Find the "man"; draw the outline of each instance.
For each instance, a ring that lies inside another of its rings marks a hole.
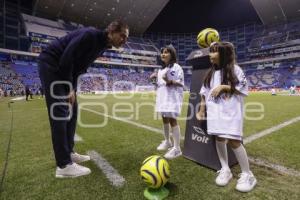
[[[113,46],[118,48],[125,44],[129,34],[129,26],[118,20],[110,23],[104,31],[98,30],[92,27],[79,29],[51,43],[40,55],[38,59],[39,73],[45,95],[51,129],[53,148],[57,166],[56,173],[56,178],[75,177],[90,174],[90,169],[77,164],[91,159],[89,156],[75,153],[73,149],[74,145],[74,137],[77,119],[77,104],[76,95],[77,79],[79,75],[85,73],[90,64],[107,49]]]
[[[28,101],[28,100],[29,95],[31,99],[33,99],[31,89],[28,85],[26,85],[25,90],[26,97],[26,101]]]
[[[44,96],[43,86],[42,88],[41,84],[38,89],[38,92],[40,96],[39,98],[43,98]]]
[[[271,92],[272,96],[276,96],[276,90],[274,86],[271,90]]]

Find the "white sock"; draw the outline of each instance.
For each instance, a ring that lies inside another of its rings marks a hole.
[[[250,173],[249,164],[249,163],[246,151],[243,145],[240,145],[238,148],[234,149],[232,149],[235,154],[236,157],[238,161],[241,168],[241,171],[246,173]]]
[[[172,127],[172,131],[174,143],[174,147],[177,149],[180,149],[180,139],[181,135],[180,133],[180,129],[179,125]]]
[[[164,135],[165,140],[170,141],[169,134],[170,130],[169,129],[169,123],[163,125]]]
[[[217,152],[222,168],[222,169],[226,169],[230,170],[229,166],[228,165],[228,160],[227,145],[225,141],[217,141],[216,139],[216,148]]]

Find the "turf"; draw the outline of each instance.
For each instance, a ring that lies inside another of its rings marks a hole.
[[[123,199],[138,200],[143,199],[143,191],[145,187],[139,175],[139,170],[141,163],[147,156],[161,153],[156,151],[156,147],[162,139],[162,135],[129,124],[108,118],[107,125],[101,128],[89,128],[78,126],[77,133],[85,140],[76,144],[76,151],[81,152],[86,152],[90,150],[94,150],[101,154],[126,180],[125,186],[118,188],[112,186],[103,173],[93,162],[88,162],[83,165],[90,167],[92,171],[91,175],[74,179],[57,180],[54,176],[55,168],[48,120],[44,100],[35,99],[29,102],[18,101],[13,104],[14,114],[12,138],[7,170],[4,179],[0,199]],[[181,199],[185,200],[210,199],[300,199],[300,177],[280,174],[273,170],[251,164],[252,169],[258,180],[258,184],[255,190],[247,194],[242,194],[234,189],[240,170],[237,165],[233,169],[235,178],[227,187],[221,188],[214,185],[215,172],[182,157],[168,162],[171,167],[171,177],[166,187],[170,189],[170,196],[166,199]],[[246,145],[247,153],[255,158],[259,158],[270,162],[292,168],[300,171],[299,131],[300,123],[298,122],[284,128],[270,135],[266,136]],[[264,107],[264,118],[257,121],[245,120],[245,135],[249,136],[257,132],[271,127],[300,115],[300,104],[299,97],[289,96],[271,96],[267,94],[257,94],[251,93],[245,102],[260,102]],[[9,98],[2,98],[0,102],[0,169],[1,175],[4,166],[11,120],[11,112],[7,105]],[[107,105],[109,115],[113,114],[113,106],[117,103],[126,103],[136,104],[154,102],[154,94],[145,95],[137,94],[129,99],[118,99],[109,95],[105,98],[100,100],[90,100],[81,98],[79,103],[95,102]],[[153,106],[142,106],[139,112],[139,118],[136,113],[118,113],[118,117],[131,116],[130,120],[152,127],[161,128],[161,120],[154,120]],[[82,110],[81,117],[83,123],[90,124],[103,122],[105,118],[94,113]],[[105,110],[97,106],[86,106],[98,112],[102,112]],[[183,134],[185,129],[185,119],[179,121]],[[182,117],[186,115],[187,107],[183,107]],[[262,114],[248,113],[253,117]],[[189,100],[186,94],[185,101]]]

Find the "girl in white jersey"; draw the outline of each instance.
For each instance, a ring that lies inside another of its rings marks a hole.
[[[163,121],[164,139],[161,143],[157,148],[157,150],[168,150],[168,152],[163,156],[168,159],[172,159],[182,155],[180,144],[180,128],[177,122],[176,118],[180,115],[182,106],[183,96],[184,76],[182,68],[176,62],[176,52],[173,46],[170,45],[161,49],[161,54],[162,68],[158,70],[157,74],[154,75],[150,78],[156,77],[157,79],[156,112],[161,113]],[[173,138],[173,146],[170,138],[170,125]]]
[[[237,191],[248,192],[252,190],[256,184],[257,181],[250,169],[247,154],[242,143],[243,127],[243,98],[248,95],[248,87],[246,78],[241,68],[235,64],[235,56],[233,43],[225,42],[214,43],[210,48],[210,59],[212,66],[208,72],[200,92],[201,96],[201,104],[199,112],[197,114],[197,119],[202,121],[205,117],[205,111],[207,114],[207,130],[208,134],[216,136],[216,149],[222,168],[218,171],[218,175],[215,181],[218,186],[226,186],[232,178],[232,174],[228,164],[227,146],[226,143],[231,147],[239,163],[242,172],[236,186]]]

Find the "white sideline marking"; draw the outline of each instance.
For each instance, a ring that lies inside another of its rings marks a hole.
[[[253,141],[270,134],[285,127],[289,125],[297,122],[300,121],[300,116],[297,117],[270,128],[257,133],[248,137],[243,140],[244,144],[247,144],[253,142]],[[266,161],[261,160],[257,158],[255,158],[249,157],[249,161],[257,165],[267,167],[275,170],[281,173],[290,175],[300,177],[300,172],[296,170],[288,168],[283,166],[270,163]],[[86,108],[81,107],[81,109],[106,117],[116,120],[124,122],[132,125],[152,131],[157,133],[164,134],[162,130],[152,127],[135,122],[121,118],[112,116]],[[76,134],[74,140],[76,141]],[[77,135],[78,137],[82,139],[81,137]],[[181,137],[182,140],[185,137]],[[43,109],[38,109],[41,110]],[[99,167],[102,169],[100,166]]]
[[[38,111],[47,110],[47,108],[35,108],[31,110]]]
[[[145,125],[135,122],[125,119],[119,117],[115,117],[110,115],[99,112],[86,108],[81,107],[82,110],[88,111],[102,116],[110,118],[116,120],[120,121],[136,126],[140,128],[143,128],[151,131],[154,132],[164,135],[163,131],[160,129],[159,129]],[[184,139],[184,137],[181,137],[181,139]]]
[[[251,162],[257,165],[262,166],[273,169],[283,174],[287,174],[287,175],[300,177],[300,172],[296,170],[279,165],[278,165],[271,163],[268,162],[260,159],[251,157],[249,156],[248,158],[250,162]]]
[[[23,112],[25,110],[13,110],[14,114],[16,112]],[[5,111],[11,113],[13,111],[9,110],[7,111]]]
[[[76,132],[74,136],[74,141],[77,142],[82,142],[83,140]]]
[[[278,125],[265,130],[253,135],[248,137],[244,139],[244,144],[247,144],[255,140],[272,133],[293,123],[300,121],[300,116],[298,117],[297,117],[282,123]],[[270,168],[271,168],[284,174],[300,176],[300,172],[293,169],[289,169],[283,166],[274,164],[258,159],[256,159],[249,157],[250,162],[251,162],[260,166],[264,166]],[[92,112],[96,114],[111,118],[117,120],[134,125],[138,127],[146,129],[154,132],[163,134],[162,130],[148,126],[117,117],[115,117],[105,114],[92,110],[85,108],[81,108],[81,109]],[[180,138],[183,139],[183,137]]]
[[[251,162],[257,165],[266,167],[277,171],[283,174],[300,177],[300,172],[294,169],[288,168],[284,166],[279,165],[267,162],[258,158],[254,158],[249,156],[248,158],[250,162]],[[297,122],[300,121],[300,116],[297,117],[292,119],[284,122],[278,125],[274,126],[270,128],[257,133],[248,137],[244,139],[244,144],[247,144],[253,142],[253,141],[270,134],[274,133],[274,132],[283,128],[289,125]]]
[[[297,122],[300,121],[300,116],[291,119],[280,124],[264,130],[260,132],[254,134],[248,137],[247,137],[243,140],[244,144],[246,144],[250,143],[255,140],[270,134],[285,127],[289,125]],[[84,110],[95,113],[96,114],[120,121],[131,124],[135,126],[149,130],[157,133],[164,134],[162,130],[152,127],[135,122],[121,118],[117,117],[114,117],[110,115],[104,114],[100,112],[95,111],[90,109],[81,107],[82,110]],[[46,110],[46,108],[41,108],[43,109],[32,109],[35,110]],[[184,137],[181,137],[181,139],[184,139]]]
[[[88,151],[87,153],[95,163],[103,172],[105,175],[109,180],[113,186],[120,187],[124,185],[125,183],[125,178],[119,174],[117,170],[112,167],[107,160],[103,158],[100,154],[95,151]]]
[[[247,144],[252,142],[253,141],[270,134],[285,127],[289,125],[297,122],[300,121],[300,116],[297,117],[292,119],[284,122],[278,125],[274,126],[270,128],[257,133],[248,137],[243,140],[244,144]]]
[[[14,101],[18,101],[23,100],[26,98],[24,97],[17,97],[10,100]]]
[[[300,96],[300,94],[279,94],[277,95],[284,96]]]
[[[14,110],[13,112],[26,112],[33,111],[37,111],[48,110],[45,108],[34,108],[30,110],[18,109],[20,110]],[[5,112],[11,112],[9,109],[8,111]]]

